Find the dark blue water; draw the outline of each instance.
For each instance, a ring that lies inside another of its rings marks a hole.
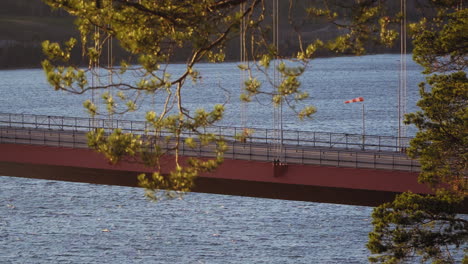
[[[365,207],[202,194],[189,194],[182,200],[152,203],[144,199],[142,189],[15,178],[2,176],[0,180],[0,263],[298,263],[367,263],[368,252],[365,246],[371,226],[371,208]],[[294,129],[356,133],[361,133],[361,104],[343,104],[347,100],[360,96],[366,99],[366,123],[368,134],[395,135],[397,126],[396,95],[398,83],[399,55],[377,55],[373,56],[320,59],[313,61],[310,72],[302,78],[303,86],[311,95],[309,102],[319,109],[313,120],[301,123],[294,118],[292,112],[285,110],[285,128]],[[81,104],[85,98],[54,91],[46,84],[42,70],[27,70],[0,71],[0,112],[79,116],[86,116]],[[239,125],[239,74],[234,63],[214,65],[201,64],[199,68],[204,76],[201,86],[192,87],[185,102],[191,109],[223,102],[230,96],[225,124]],[[248,106],[248,124],[263,127],[272,127],[272,106]],[[409,86],[409,110],[414,111],[417,98],[417,83],[423,80],[418,66],[411,62],[408,66]],[[152,108],[152,104],[145,104],[141,111],[127,117],[142,120],[142,111]],[[223,86],[225,90],[212,90],[217,85]]]

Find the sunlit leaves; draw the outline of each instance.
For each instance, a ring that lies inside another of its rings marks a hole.
[[[417,23],[412,23],[410,26],[414,40],[415,47],[413,57],[415,61],[422,65],[425,69],[424,73],[459,71],[465,70],[468,64],[466,55],[467,51],[466,44],[466,30],[468,27],[468,10],[465,8],[448,14],[442,13],[440,18],[447,23],[440,24],[432,20],[424,19]]]
[[[297,57],[298,60],[306,61],[312,59],[313,56],[318,49],[324,46],[324,44],[321,40],[317,39],[314,43],[309,44],[304,52],[303,51],[299,51],[296,57]]]
[[[115,102],[113,96],[108,92],[106,92],[102,94],[102,101],[103,99],[105,106],[106,104],[106,108],[108,112],[108,113],[113,114],[115,111]]]
[[[47,80],[55,90],[66,90],[66,87],[74,87],[74,91],[78,93],[84,90],[88,83],[84,70],[71,67],[64,67],[62,66],[54,67],[49,60],[43,60],[42,64]]]
[[[258,93],[259,89],[261,85],[260,81],[256,78],[249,78],[249,79],[245,81],[245,90],[249,93],[254,94]]]
[[[380,42],[387,46],[392,46],[395,42],[399,35],[398,34],[395,30],[389,28],[390,20],[389,16],[384,16],[379,19],[380,29]]]
[[[249,67],[245,64],[238,64],[237,66],[240,70],[244,70],[244,71],[249,69]]]
[[[185,144],[189,147],[193,149],[197,147],[197,145],[195,139],[191,137],[189,137],[185,139]]]
[[[206,56],[209,62],[213,63],[217,63],[222,62],[224,61],[226,56],[225,52],[221,49],[221,50],[214,52],[216,51],[208,51]]]
[[[168,174],[169,175],[164,175],[159,172],[155,172],[150,175],[142,174],[138,175],[138,180],[139,186],[145,188],[145,196],[153,201],[158,201],[162,199],[171,199],[181,197],[183,193],[188,191],[192,189],[195,177],[197,176],[197,171],[192,168],[186,168],[178,167],[173,171]]]
[[[51,43],[51,42],[47,40],[42,43],[42,49],[45,55],[51,60],[61,60],[66,62],[69,61],[71,55],[70,54],[72,49],[73,49],[77,42],[77,40],[73,38],[70,38],[66,43],[65,41],[64,46],[63,48],[57,43]]]
[[[214,106],[213,110],[210,112],[208,112],[204,109],[197,109],[192,121],[188,121],[187,124],[191,129],[204,128],[210,126],[219,121],[223,118],[224,110],[224,106],[219,104]],[[199,135],[202,136],[204,135]]]
[[[153,111],[148,111],[146,114],[146,118],[147,122],[151,123],[155,123],[156,122],[157,114]]]
[[[87,136],[88,138],[88,146],[98,152],[103,154],[112,164],[116,164],[122,159],[134,156],[139,152],[142,145],[142,142],[140,136],[129,133],[123,133],[121,129],[116,129],[108,135],[106,134],[104,129],[101,128],[88,132]]]
[[[241,133],[236,134],[234,138],[238,141],[244,143],[246,143],[253,135],[255,131],[253,130],[255,129],[244,128]]]
[[[128,111],[130,111],[131,112],[136,111],[137,107],[134,101],[129,100],[129,101],[126,102],[126,104]]]
[[[334,19],[338,17],[338,13],[336,12],[334,12],[329,9],[325,8],[310,7],[306,10],[309,14],[309,15],[321,17],[325,17],[328,19]]]
[[[327,47],[336,53],[342,53],[346,51],[352,45],[351,36],[350,34],[344,34],[346,35],[341,35],[337,37],[334,41],[328,43]]]
[[[150,73],[158,70],[160,67],[161,58],[154,55],[144,54],[140,56],[138,61],[141,66],[148,72]]]
[[[92,102],[90,101],[92,100],[85,100],[87,101],[83,102],[83,105],[90,115],[90,116],[94,117],[97,113],[97,106]]]
[[[269,68],[271,60],[272,60],[272,57],[268,54],[264,54],[259,62],[259,65],[267,69]]]
[[[303,120],[305,118],[309,118],[314,114],[317,112],[316,108],[312,106],[308,106],[306,107],[300,111],[298,115],[301,120]]]

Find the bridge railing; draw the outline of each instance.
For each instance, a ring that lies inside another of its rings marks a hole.
[[[275,145],[279,144],[280,133],[282,133],[282,144],[286,145],[307,146],[322,148],[353,149],[380,151],[400,152],[409,146],[409,142],[411,138],[403,137],[368,135],[324,132],[317,132],[293,130],[287,130],[279,131],[274,129],[256,128],[248,128],[220,126],[215,126],[206,128],[206,132],[214,133],[223,136],[229,140],[234,140],[247,131],[248,131],[248,136],[246,140],[251,143],[263,143]],[[119,128],[126,132],[143,134],[151,130],[151,125],[144,121],[97,118],[72,117],[20,114],[0,113],[0,126],[43,129],[56,130],[87,131],[96,128],[114,129]],[[182,136],[187,137],[195,136],[193,132],[184,132]],[[171,134],[163,131],[160,135],[165,136]]]
[[[283,151],[279,154],[277,145],[257,142],[251,142],[227,141],[228,149],[225,154],[225,158],[272,162],[274,160],[279,158],[284,162],[288,163],[314,165],[345,167],[366,168],[411,171],[419,171],[420,167],[417,161],[410,159],[405,155],[395,152],[356,151],[343,149],[292,145],[283,145]],[[26,128],[11,127],[0,126],[0,143],[29,144],[59,147],[82,148],[88,148],[86,133],[85,131],[68,130],[56,130],[40,128]],[[183,140],[180,148],[180,152],[182,156],[214,157],[215,144],[206,146],[193,148],[187,145]],[[161,147],[169,151],[168,154],[172,154],[170,150],[174,145],[174,140],[162,143]]]

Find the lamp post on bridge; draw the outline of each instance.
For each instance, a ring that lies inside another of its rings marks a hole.
[[[362,103],[362,150],[366,149],[365,148],[364,145],[365,147],[365,105],[366,104]],[[352,99],[344,102],[345,104],[357,102],[364,102],[364,98],[362,97],[359,97]]]

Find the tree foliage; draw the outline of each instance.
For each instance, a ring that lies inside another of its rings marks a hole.
[[[468,195],[468,126],[468,80],[465,72],[456,72],[444,75],[435,75],[428,77],[427,84],[431,86],[430,92],[426,91],[426,83],[421,83],[420,88],[421,99],[417,104],[422,110],[408,115],[406,120],[407,124],[414,124],[419,130],[409,149],[409,156],[418,157],[422,168],[419,178],[420,182],[429,184],[434,188],[441,188],[444,183],[444,189],[462,196]]]
[[[394,263],[421,261],[422,262],[443,263],[468,262],[468,253],[466,247],[468,240],[468,222],[466,218],[457,214],[467,197],[468,174],[468,80],[465,73],[467,52],[466,30],[468,21],[467,10],[462,8],[459,1],[430,1],[434,16],[424,18],[420,21],[411,25],[414,48],[413,59],[424,67],[424,73],[438,73],[427,77],[427,83],[420,83],[421,100],[417,104],[421,110],[407,115],[405,122],[416,126],[419,130],[410,144],[408,156],[419,159],[421,165],[420,182],[427,184],[434,190],[435,195],[421,195],[410,193],[401,194],[392,202],[381,205],[375,209],[372,216],[374,229],[369,235],[368,247],[374,255],[370,257],[371,262]]]
[[[407,193],[400,195],[391,203],[385,204],[375,209],[373,215],[374,230],[370,234],[368,246],[372,253],[380,255],[369,258],[374,262],[398,263],[404,260],[410,260],[416,255],[420,255],[423,262],[431,260],[435,263],[454,263],[456,259],[453,254],[462,254],[457,251],[468,243],[468,221],[462,216],[456,215],[467,196],[468,134],[468,80],[465,72],[457,72],[444,75],[435,75],[428,77],[428,83],[432,88],[430,92],[425,91],[426,84],[422,83],[420,92],[422,98],[418,103],[421,111],[407,115],[407,122],[416,125],[420,130],[410,144],[409,155],[414,158],[419,158],[421,165],[420,182],[430,185],[436,193],[435,195],[422,195]]]
[[[423,262],[431,260],[435,263],[454,263],[454,257],[451,253],[465,244],[468,233],[468,221],[462,218],[457,217],[457,204],[450,200],[449,196],[424,196],[411,193],[404,193],[396,198],[392,203],[388,203],[378,207],[373,211],[374,225],[374,231],[370,233],[368,247],[373,253],[379,253],[380,255],[370,257],[371,262],[396,263],[400,263],[404,261],[417,262],[419,258]]]
[[[193,180],[200,172],[213,170],[223,162],[223,154],[227,148],[223,138],[218,135],[207,133],[207,128],[219,122],[223,117],[225,105],[214,105],[212,110],[200,109],[196,111],[185,109],[183,93],[186,81],[199,82],[203,73],[196,70],[196,64],[201,61],[216,63],[224,61],[226,46],[231,40],[241,38],[243,61],[238,67],[246,75],[241,100],[248,102],[255,100],[258,96],[269,97],[274,107],[286,106],[295,111],[300,119],[311,117],[316,111],[314,106],[299,104],[310,96],[301,89],[301,77],[317,50],[327,47],[332,50],[341,51],[345,50],[360,53],[365,39],[378,33],[377,29],[363,32],[365,25],[371,25],[375,14],[379,9],[378,0],[358,1],[354,9],[346,13],[346,25],[340,25],[345,35],[326,42],[319,39],[305,44],[301,35],[301,26],[306,19],[319,19],[325,13],[329,13],[346,1],[319,1],[315,3],[322,11],[312,8],[302,17],[296,17],[292,14],[296,1],[238,0],[192,0],[186,1],[164,0],[42,0],[55,9],[64,10],[76,18],[76,26],[80,33],[80,40],[70,39],[62,44],[45,41],[42,46],[48,58],[41,63],[48,80],[54,89],[79,94],[101,93],[100,101],[93,99],[85,101],[83,105],[91,116],[123,114],[130,111],[135,111],[147,97],[157,98],[162,104],[147,112],[146,117],[149,127],[142,136],[118,130],[111,131],[107,128],[96,129],[88,134],[89,146],[104,155],[114,164],[123,160],[143,163],[156,171],[153,175],[140,175],[140,184],[148,189],[148,196],[152,198],[174,196],[173,192],[163,192],[161,196],[159,190],[188,191],[193,185]],[[296,35],[298,49],[290,54],[282,53],[278,36],[278,20],[273,11],[274,4],[284,18],[286,13],[289,29]],[[215,153],[213,159],[181,159],[179,154],[182,144],[197,150],[203,147],[212,149]],[[110,55],[114,41],[129,53],[129,59],[116,62]],[[185,69],[182,73],[172,72],[168,66],[176,54],[180,59],[180,54],[185,54]],[[81,49],[82,56],[88,63],[88,68],[82,68],[69,62],[73,49]],[[160,159],[171,155],[175,160],[172,172],[163,174]],[[245,140],[249,136],[241,135],[239,140]],[[196,136],[182,136],[188,133]],[[259,79],[258,72],[264,75]]]

